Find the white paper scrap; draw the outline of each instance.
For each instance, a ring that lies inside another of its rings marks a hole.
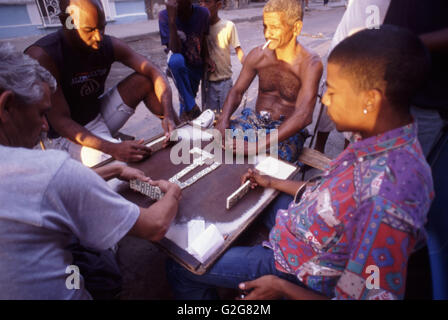
[[[203,263],[224,244],[224,239],[217,227],[213,224],[210,224],[205,231],[198,236],[196,238],[188,249],[187,251],[193,255],[197,259],[202,263]]]
[[[202,219],[194,219],[189,221],[187,225],[188,233],[188,247],[192,247],[194,241],[200,234],[204,232],[205,228],[205,221]]]
[[[287,163],[270,156],[266,157],[258,157],[258,165],[254,168],[258,170],[262,173],[279,179],[287,179],[297,168],[293,165]]]

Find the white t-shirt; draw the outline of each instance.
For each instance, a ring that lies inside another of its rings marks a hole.
[[[350,0],[346,10],[334,34],[330,48],[330,51],[343,40],[349,36],[363,29],[370,28],[379,27],[383,22],[390,4],[390,0]]]
[[[227,79],[232,77],[232,72],[230,54],[230,50],[240,46],[240,43],[235,25],[232,21],[220,19],[216,24],[210,26],[209,34],[207,37],[207,41],[209,53],[211,60],[215,62],[216,66],[215,72],[211,73],[209,76],[209,81],[217,81]]]
[[[66,280],[73,272],[65,270],[72,264],[72,255],[64,248],[72,242],[74,236],[80,240],[81,244],[100,250],[104,250],[113,246],[133,227],[139,215],[139,208],[113,191],[101,177],[75,160],[71,159],[67,153],[53,150],[42,151],[0,146],[0,299],[91,299],[90,294],[85,290],[81,274],[80,289],[67,289]]]

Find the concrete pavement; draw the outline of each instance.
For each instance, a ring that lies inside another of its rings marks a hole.
[[[141,39],[150,35],[158,34],[159,32],[158,20],[154,19],[125,24],[109,23],[106,28],[106,33],[110,35],[126,41],[133,41]],[[245,8],[226,10],[221,10],[220,13],[221,18],[230,20],[236,23],[246,21],[253,21],[262,20],[262,9],[265,3],[251,3]],[[37,40],[43,36],[41,35],[37,35],[28,37],[5,39],[0,39],[0,42],[10,42],[20,51],[22,51]],[[337,2],[330,2],[328,7],[323,7],[323,1],[315,0],[310,0],[309,5],[310,11],[323,11],[330,10],[333,8],[343,6],[343,1]]]

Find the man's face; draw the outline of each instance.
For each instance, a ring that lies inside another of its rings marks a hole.
[[[294,27],[286,23],[285,14],[284,12],[267,12],[263,13],[263,17],[264,35],[267,40],[271,40],[269,45],[269,49],[274,50],[282,47],[289,43],[294,36]]]
[[[17,146],[28,148],[33,148],[38,143],[42,132],[47,132],[49,128],[46,116],[51,107],[51,94],[49,86],[45,83],[42,83],[43,97],[37,102],[26,105],[16,105],[10,108],[11,119],[10,130],[10,135],[14,136]]]
[[[328,107],[327,113],[334,122],[338,131],[358,131],[362,129],[365,116],[363,113],[363,103],[362,94],[356,91],[351,83],[353,80],[347,78],[339,75],[340,66],[332,63],[329,63],[327,67],[327,89],[322,99],[323,104]]]
[[[209,10],[210,14],[211,17],[215,16],[220,8],[222,3],[220,1],[216,0],[200,0],[200,4],[201,6],[206,8]]]
[[[75,28],[76,33],[75,35],[78,39],[81,45],[93,50],[97,50],[100,48],[104,33],[106,24],[105,17],[103,10],[99,9],[87,0],[75,0],[71,2],[69,9]]]

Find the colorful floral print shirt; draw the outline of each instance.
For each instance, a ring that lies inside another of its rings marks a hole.
[[[294,274],[311,289],[336,299],[400,299],[404,297],[407,261],[422,230],[434,193],[430,168],[426,162],[417,139],[417,129],[414,123],[382,134],[352,143],[332,162],[320,181],[313,186],[307,185],[299,203],[291,202],[287,209],[277,211],[276,224],[270,233],[269,241],[264,244],[273,249],[277,268],[284,272]]]

